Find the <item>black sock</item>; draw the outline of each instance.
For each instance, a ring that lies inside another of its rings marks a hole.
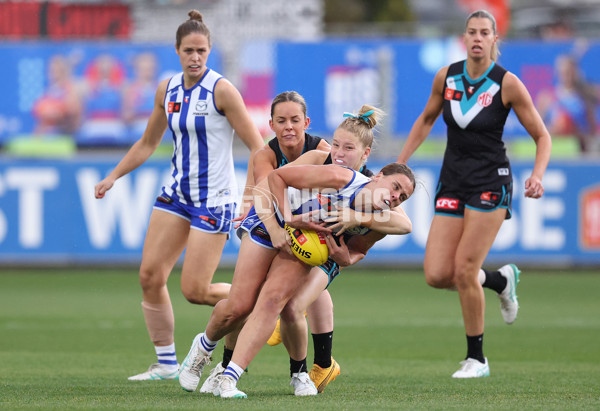
[[[290,378],[294,373],[307,372],[308,372],[307,369],[306,358],[302,359],[304,360],[299,361],[293,360],[290,356]]]
[[[492,289],[498,293],[501,293],[505,288],[507,284],[507,279],[501,275],[499,271],[490,271],[483,269],[485,276],[485,280],[482,286],[486,288]]]
[[[333,331],[328,333],[316,334],[312,334],[314,349],[314,364],[316,364],[322,368],[327,368],[331,366],[332,346],[332,337]]]
[[[483,344],[483,334],[475,336],[467,336],[467,346],[468,344],[467,358],[472,358],[477,360],[481,362],[481,363],[485,363],[485,359],[484,357],[482,348]]]
[[[233,350],[229,349],[226,347],[224,347],[222,364],[223,368],[227,368],[228,365],[232,358],[233,352]]]

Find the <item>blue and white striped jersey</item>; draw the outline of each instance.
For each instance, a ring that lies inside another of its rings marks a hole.
[[[164,193],[182,203],[198,207],[202,204],[211,207],[235,202],[239,193],[235,176],[232,149],[234,131],[224,114],[216,108],[214,97],[215,86],[222,76],[208,68],[201,80],[189,89],[185,89],[183,83],[183,73],[179,73],[170,79],[164,101],[169,128],[172,132],[174,149],[171,168],[171,176],[163,188]]]
[[[319,210],[323,218],[328,210],[346,208],[353,208],[352,204],[357,194],[372,179],[353,169],[354,174],[352,180],[344,187],[339,190],[326,190],[320,194],[318,190],[302,189],[297,189],[293,187],[288,187],[287,195],[293,215],[303,214]],[[357,226],[350,234],[363,234],[370,230],[365,227]],[[283,224],[281,212],[277,209],[277,217],[280,224]]]

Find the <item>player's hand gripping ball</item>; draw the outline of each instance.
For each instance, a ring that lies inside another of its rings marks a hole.
[[[302,261],[309,265],[316,266],[320,265],[326,262],[329,256],[329,251],[323,234],[317,232],[312,230],[304,230],[291,227],[286,224],[285,227],[292,241],[291,248],[295,256]]]

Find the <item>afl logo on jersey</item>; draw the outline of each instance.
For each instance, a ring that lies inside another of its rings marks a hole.
[[[444,96],[446,100],[452,100],[459,101],[462,99],[463,93],[462,91],[456,90],[449,88],[448,87],[445,91],[445,95]]]
[[[489,92],[485,92],[480,95],[479,95],[477,100],[479,105],[483,107],[485,107],[489,106],[492,102],[493,97],[491,93]]]
[[[168,102],[168,106],[167,109],[168,113],[176,113],[180,112],[181,108],[181,103],[179,102]]]

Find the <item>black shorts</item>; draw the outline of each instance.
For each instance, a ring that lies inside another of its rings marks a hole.
[[[328,277],[328,283],[326,287],[327,289],[331,283],[340,273],[341,268],[340,267],[335,261],[330,258],[328,258],[328,260],[323,264],[319,266],[318,266]]]
[[[490,212],[502,207],[507,210],[505,219],[510,219],[512,215],[511,205],[512,201],[512,182],[493,189],[473,191],[446,190],[440,181],[436,192],[435,203],[435,214],[459,217],[463,217],[465,208],[471,209],[483,212]]]

